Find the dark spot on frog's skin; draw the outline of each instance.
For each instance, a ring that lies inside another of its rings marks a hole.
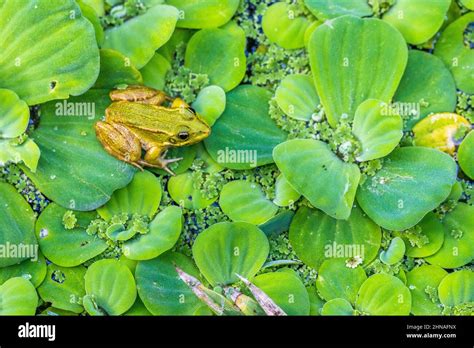
[[[189,201],[192,201],[192,196],[190,195],[187,197]]]
[[[57,84],[57,81],[53,81],[55,80],[51,81],[49,87],[52,92],[55,88]]]
[[[322,167],[324,171],[327,171],[327,169],[326,165],[323,165]]]
[[[82,247],[88,245],[89,243],[89,241],[83,241],[80,246]]]

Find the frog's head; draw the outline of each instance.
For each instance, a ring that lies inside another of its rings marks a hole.
[[[189,107],[184,108],[180,108],[176,130],[176,133],[168,141],[175,146],[182,146],[194,144],[199,142],[208,137],[211,131],[210,127],[207,124],[195,111],[195,110]]]

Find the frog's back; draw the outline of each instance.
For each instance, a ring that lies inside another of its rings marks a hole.
[[[167,109],[159,106],[125,101],[120,101],[114,102],[106,109],[106,121],[118,123],[139,129],[155,132],[158,130],[171,134],[173,133],[173,126],[175,122],[174,118]]]

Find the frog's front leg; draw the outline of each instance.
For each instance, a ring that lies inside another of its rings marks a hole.
[[[96,134],[98,139],[101,143],[106,151],[117,159],[124,161],[142,170],[144,169],[138,164],[141,157],[141,149],[142,149],[140,140],[127,128],[118,124],[112,124],[102,121],[98,121],[95,125]]]
[[[140,103],[145,104],[149,104],[158,106],[162,105],[165,101],[169,101],[173,100],[162,91],[151,88],[145,86],[131,85],[124,89],[119,89],[111,91],[109,95],[112,101],[127,101]]]
[[[165,157],[167,152],[167,148],[158,146],[152,146],[147,150],[145,154],[144,159],[139,161],[141,165],[153,167],[160,168],[172,175],[176,175],[168,168],[168,164],[184,159],[182,158],[166,159]]]

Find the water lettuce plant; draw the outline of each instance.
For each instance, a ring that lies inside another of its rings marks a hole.
[[[474,96],[474,7],[469,0],[284,0],[94,0],[26,1],[0,0],[0,171],[0,315],[218,315],[252,316],[317,315],[472,315],[474,311]],[[153,143],[163,158],[172,159],[167,172],[161,168],[132,166],[124,148],[138,146],[149,161],[153,151]],[[197,123],[182,124],[186,112],[211,128],[210,135],[187,146],[177,146],[197,132]],[[96,122],[108,121],[111,143],[97,141]],[[123,108],[113,116],[112,100]]]

